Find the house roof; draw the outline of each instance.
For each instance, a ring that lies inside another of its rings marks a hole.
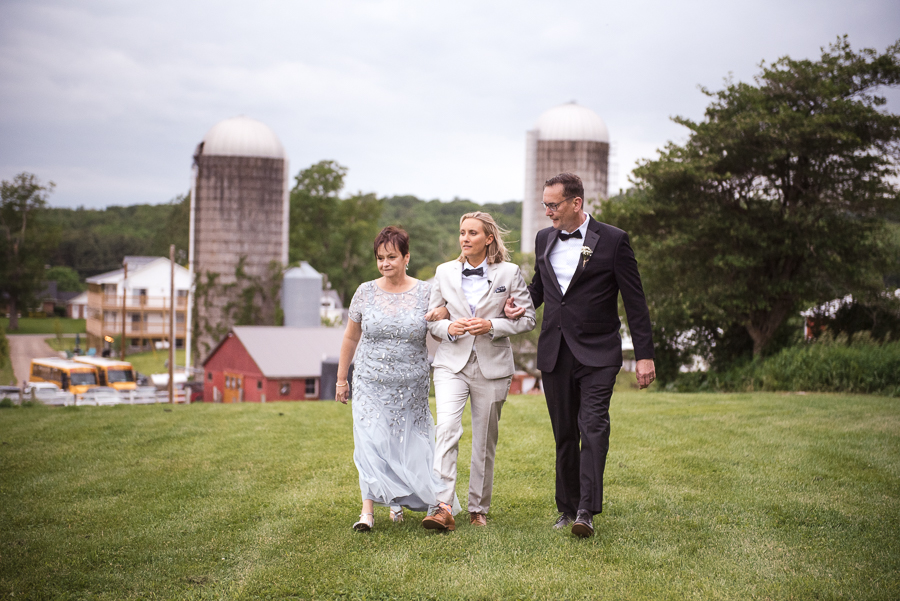
[[[67,304],[72,305],[87,305],[88,299],[88,292],[81,292],[76,296],[67,301]]]
[[[236,336],[266,378],[284,378],[321,377],[321,364],[326,358],[338,356],[343,338],[344,328],[313,327],[308,328],[273,326],[234,326],[230,332]],[[228,336],[225,336],[203,361],[203,366],[215,355]]]
[[[169,266],[169,259],[165,257],[126,256],[123,262],[129,266],[129,280],[140,273],[145,269],[159,262],[163,262]],[[108,284],[119,283],[124,280],[124,268],[112,271],[87,278],[86,282],[90,284]],[[182,274],[186,275],[189,273],[187,269],[176,263],[175,268],[176,274]]]

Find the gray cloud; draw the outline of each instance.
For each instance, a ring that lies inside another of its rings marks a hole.
[[[732,6],[719,2],[670,3],[652,0],[623,3],[576,1],[549,3],[535,1],[428,3],[403,0],[315,2],[153,2],[9,0],[0,5],[0,177],[6,179],[25,169],[58,183],[51,204],[62,206],[159,203],[187,191],[192,150],[211,126],[225,118],[244,113],[268,124],[283,141],[294,171],[326,157],[349,166],[348,188],[384,195],[410,193],[426,198],[466,197],[481,202],[521,199],[524,177],[524,135],[544,110],[573,99],[597,112],[609,125],[619,188],[637,160],[650,157],[668,140],[684,140],[685,131],[668,120],[674,114],[700,119],[707,102],[697,85],[718,89],[729,72],[737,80],[750,80],[762,60],[773,61],[784,55],[816,58],[820,48],[846,32],[854,46],[884,49],[898,38],[900,15],[892,2],[782,2],[755,0]],[[900,95],[891,90],[889,108],[897,112]]]

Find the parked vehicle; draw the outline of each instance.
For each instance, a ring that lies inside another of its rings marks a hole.
[[[190,393],[189,402],[203,402],[204,384],[202,381],[192,381],[184,384],[184,388],[186,395]]]
[[[98,385],[97,370],[93,366],[61,358],[32,359],[29,381],[55,384],[61,390],[76,394],[81,394]]]
[[[106,386],[97,386],[89,390],[80,396],[78,400],[78,405],[115,405],[122,403],[122,398],[119,392],[114,388]]]
[[[130,362],[92,356],[77,356],[72,359],[77,362],[94,366],[97,370],[100,386],[108,386],[120,391],[135,390],[137,386],[134,370]]]
[[[25,385],[23,393],[27,397],[29,397],[33,394],[36,396],[59,393],[62,389],[54,383],[48,382],[30,382]]]

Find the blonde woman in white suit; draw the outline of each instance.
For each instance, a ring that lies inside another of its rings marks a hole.
[[[475,212],[461,216],[459,238],[461,253],[459,259],[438,266],[431,292],[430,310],[445,306],[450,318],[427,323],[429,332],[441,342],[433,361],[437,416],[434,469],[444,485],[437,495],[439,503],[422,523],[428,529],[455,530],[455,524],[450,505],[455,497],[459,440],[462,434],[462,415],[467,399],[471,397],[472,433],[472,454],[469,485],[468,506],[471,525],[484,526],[491,501],[495,451],[498,438],[498,423],[515,368],[509,336],[529,331],[535,327],[535,314],[524,279],[518,266],[510,262],[500,229],[489,213]],[[508,298],[526,310],[519,320],[508,319],[503,312]]]

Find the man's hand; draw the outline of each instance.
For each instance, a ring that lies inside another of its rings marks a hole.
[[[508,297],[505,304],[504,308],[505,316],[509,319],[515,320],[520,318],[525,312],[525,307],[519,307],[515,305],[515,301],[512,297]]]
[[[636,370],[636,376],[639,387],[641,389],[647,388],[655,379],[655,367],[653,359],[642,359],[637,361]]]
[[[425,314],[425,320],[430,322],[434,321],[438,321],[446,319],[449,319],[450,315],[449,311],[446,306],[442,306],[434,309]]]

